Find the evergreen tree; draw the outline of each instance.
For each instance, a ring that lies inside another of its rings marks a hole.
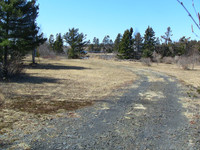
[[[103,40],[101,45],[102,45],[103,52],[111,53],[113,50],[113,41],[111,40],[109,35],[106,35]]]
[[[62,33],[60,33],[56,35],[56,40],[53,45],[54,48],[53,48],[55,52],[60,53],[64,52],[63,51],[63,40],[61,34]]]
[[[1,0],[0,3],[0,50],[3,51],[3,77],[7,79],[8,71],[8,61],[13,59],[17,56],[15,55],[17,54],[21,56],[24,56],[28,51],[33,50],[40,44],[44,42],[47,39],[43,39],[43,35],[41,34],[38,35],[39,29],[36,23],[36,19],[38,15],[38,10],[39,8],[37,4],[36,6],[36,0],[26,1],[28,0]],[[10,56],[12,57],[7,57]]]
[[[143,40],[143,38],[142,38],[140,33],[137,33],[135,36],[134,42],[136,54],[136,58],[139,59],[141,58],[142,54]]]
[[[168,31],[164,33],[166,34],[160,37],[165,40],[165,42],[166,46],[169,42],[172,42],[171,37],[172,35],[173,37],[172,31],[170,27],[168,27],[167,30]]]
[[[89,42],[85,41],[86,37],[87,36],[82,33],[77,32],[80,30],[78,29],[73,28],[68,30],[70,31],[68,32],[64,35],[64,38],[66,42],[67,43],[69,44],[71,48],[69,49],[68,53],[68,57],[71,58],[80,58],[83,54],[84,56],[84,48],[87,44]]]
[[[148,27],[145,32],[144,38],[143,53],[143,57],[152,57],[153,51],[155,50],[155,46],[156,42],[155,33],[152,28],[148,26]]]
[[[122,37],[123,36],[119,33],[116,38],[114,42],[114,50],[115,52],[119,52],[119,47]]]
[[[179,55],[177,56],[186,55],[188,54],[190,49],[189,44],[190,38],[187,38],[184,36],[180,38],[179,41],[179,42],[174,43],[174,52],[175,54],[173,55]]]
[[[94,36],[93,43],[93,50],[96,52],[100,52],[101,48],[100,47],[99,39],[95,37]]]
[[[119,52],[118,57],[121,59],[130,59],[134,58],[133,42],[132,33],[133,35],[133,29],[131,28],[130,30],[126,30],[123,35],[122,39],[119,46]]]
[[[51,50],[54,50],[54,41],[55,43],[54,39],[54,35],[51,34],[49,38],[49,43]]]
[[[173,36],[172,31],[170,27],[168,27],[166,32],[164,33],[166,34],[160,37],[165,41],[162,45],[161,48],[162,48],[162,52],[161,53],[162,57],[166,57],[173,56],[172,46],[172,42],[171,38],[172,34]]]

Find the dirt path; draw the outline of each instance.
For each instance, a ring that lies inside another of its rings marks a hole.
[[[180,102],[180,97],[187,97],[186,92],[186,88],[179,84],[177,80],[165,75],[151,71],[143,70],[136,70],[126,67],[130,70],[136,73],[140,77],[126,93],[121,97],[111,97],[106,100],[98,101],[94,106],[85,108],[78,110],[71,114],[71,118],[66,117],[58,118],[45,123],[49,126],[36,133],[29,135],[21,135],[21,140],[15,142],[18,143],[26,143],[31,149],[38,150],[45,150],[43,149],[55,150],[60,149],[65,150],[93,149],[124,150],[143,150],[147,149],[154,150],[166,150],[173,149],[177,150],[200,149],[200,131],[198,126],[199,122],[192,126],[189,120],[182,113],[186,111]],[[9,147],[4,147],[5,149]]]

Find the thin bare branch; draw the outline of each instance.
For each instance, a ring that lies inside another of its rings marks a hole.
[[[199,25],[195,20],[191,14],[188,10],[183,3],[184,2],[182,2],[179,0],[177,0],[182,6],[188,14],[189,16],[193,21],[200,31],[200,26]]]
[[[198,18],[198,14],[195,7],[194,0],[192,0],[192,5],[194,9],[196,15]]]

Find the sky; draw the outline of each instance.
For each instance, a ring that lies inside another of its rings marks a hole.
[[[55,35],[58,33],[64,34],[69,31],[70,28],[79,28],[79,32],[87,35],[87,40],[93,41],[94,37],[100,38],[100,43],[106,35],[109,35],[112,40],[114,41],[118,33],[123,34],[126,29],[133,28],[135,33],[139,31],[143,37],[145,32],[148,26],[152,27],[155,32],[155,36],[159,37],[165,33],[167,29],[167,27],[171,27],[173,36],[171,40],[176,41],[183,36],[190,37],[193,39],[200,40],[200,38],[196,37],[192,32],[191,25],[193,25],[196,34],[200,35],[200,32],[188,15],[181,5],[175,0],[38,0],[39,8],[39,15],[37,19],[38,26],[39,26],[45,37],[49,38],[51,34]],[[195,12],[192,6],[192,0],[182,0],[182,1],[197,21],[197,19]],[[195,5],[196,9],[200,11],[200,0],[194,0]]]

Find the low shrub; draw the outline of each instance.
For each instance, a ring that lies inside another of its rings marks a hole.
[[[191,63],[190,57],[183,56],[179,58],[178,63],[178,67],[179,65],[182,69],[186,70],[189,70]]]
[[[22,59],[23,58],[17,57],[14,59],[9,61],[8,64],[7,68],[8,72],[8,76],[11,77],[18,75],[22,73],[24,68]]]
[[[171,57],[164,57],[162,60],[163,63],[168,64],[173,64],[174,63],[174,59]]]
[[[153,62],[160,63],[161,61],[162,56],[154,51],[152,57],[153,55]]]
[[[174,58],[174,62],[177,64],[180,58],[180,56],[175,56]]]
[[[52,51],[47,43],[45,43],[41,45],[37,48],[37,52],[39,57],[48,58],[53,58],[51,59],[56,58],[57,55],[56,54],[53,50]]]
[[[140,61],[141,61],[143,65],[147,66],[151,66],[151,59],[149,58],[141,58]]]

